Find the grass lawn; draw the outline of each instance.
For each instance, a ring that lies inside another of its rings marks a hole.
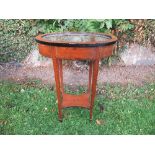
[[[147,84],[141,87],[137,87],[132,85],[125,86],[113,85],[108,85],[104,86],[104,95],[97,95],[95,102],[95,105],[93,113],[93,120],[91,123],[89,120],[89,113],[88,109],[74,108],[63,109],[64,118],[62,123],[58,122],[57,110],[57,106],[55,94],[51,88],[47,86],[43,86],[36,82],[33,81],[21,84],[5,82],[0,82],[0,134],[13,134],[24,135],[31,134],[35,135],[50,134],[78,134],[82,135],[89,134],[97,135],[130,134],[155,134],[155,84]],[[104,110],[102,113],[99,108],[99,104],[104,104]]]

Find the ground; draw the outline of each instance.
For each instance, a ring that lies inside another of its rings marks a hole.
[[[12,83],[2,81],[4,82],[0,82],[0,134],[34,135],[53,135],[51,134],[62,135],[66,134],[69,135],[117,135],[128,134],[141,135],[155,134],[155,121],[154,117],[155,111],[155,84],[149,84],[142,86],[138,88],[136,86],[128,85],[124,86],[116,85],[106,85],[104,88],[105,91],[103,95],[98,94],[95,100],[95,104],[93,112],[93,119],[91,123],[89,120],[89,110],[80,108],[68,108],[63,110],[63,122],[59,122],[57,113],[58,111],[56,97],[54,91],[48,86],[44,86],[40,84],[36,81],[30,81],[22,83]],[[101,104],[104,108],[100,108]]]
[[[117,65],[113,65],[109,67],[107,66],[103,66],[100,69],[98,77],[98,84],[110,83],[114,84],[118,83],[123,85],[129,83],[137,85],[142,85],[146,83],[155,82],[155,65],[149,66],[131,66]],[[54,84],[54,76],[53,69],[52,65],[43,66],[37,67],[26,66],[16,65],[11,65],[7,64],[9,65],[2,65],[0,71],[0,79],[3,80],[21,81],[29,79],[39,79],[46,83],[50,84]],[[88,81],[88,70],[84,69],[81,70],[76,68],[74,70],[73,67],[64,67],[64,83],[68,85],[87,85]]]

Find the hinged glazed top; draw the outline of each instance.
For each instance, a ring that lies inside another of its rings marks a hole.
[[[73,32],[66,32],[64,33],[53,33],[40,35],[36,37],[36,41],[39,43],[53,46],[70,47],[95,47],[102,46],[111,45],[116,43],[117,39],[115,36],[101,33],[91,33]]]

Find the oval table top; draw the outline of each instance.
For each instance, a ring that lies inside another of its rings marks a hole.
[[[49,45],[63,47],[98,47],[102,46],[111,45],[116,43],[117,39],[116,37],[110,34],[97,33],[93,33],[77,32],[64,32],[60,33],[52,33],[39,35],[35,38],[38,43],[46,45]]]

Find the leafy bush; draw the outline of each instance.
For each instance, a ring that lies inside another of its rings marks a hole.
[[[134,37],[132,38],[132,42],[133,41],[139,44],[146,46],[146,47],[149,46],[155,47],[155,20],[151,19],[139,19],[135,20],[131,20],[131,23],[135,26],[134,31]]]
[[[155,20],[146,20],[145,23],[145,36],[146,44],[149,44],[153,46],[154,48],[155,46]]]
[[[29,20],[0,20],[0,61],[4,62],[9,61],[19,61],[23,59],[31,49],[34,43],[34,41],[33,37],[29,36],[29,31],[31,30],[32,26],[31,21]]]

